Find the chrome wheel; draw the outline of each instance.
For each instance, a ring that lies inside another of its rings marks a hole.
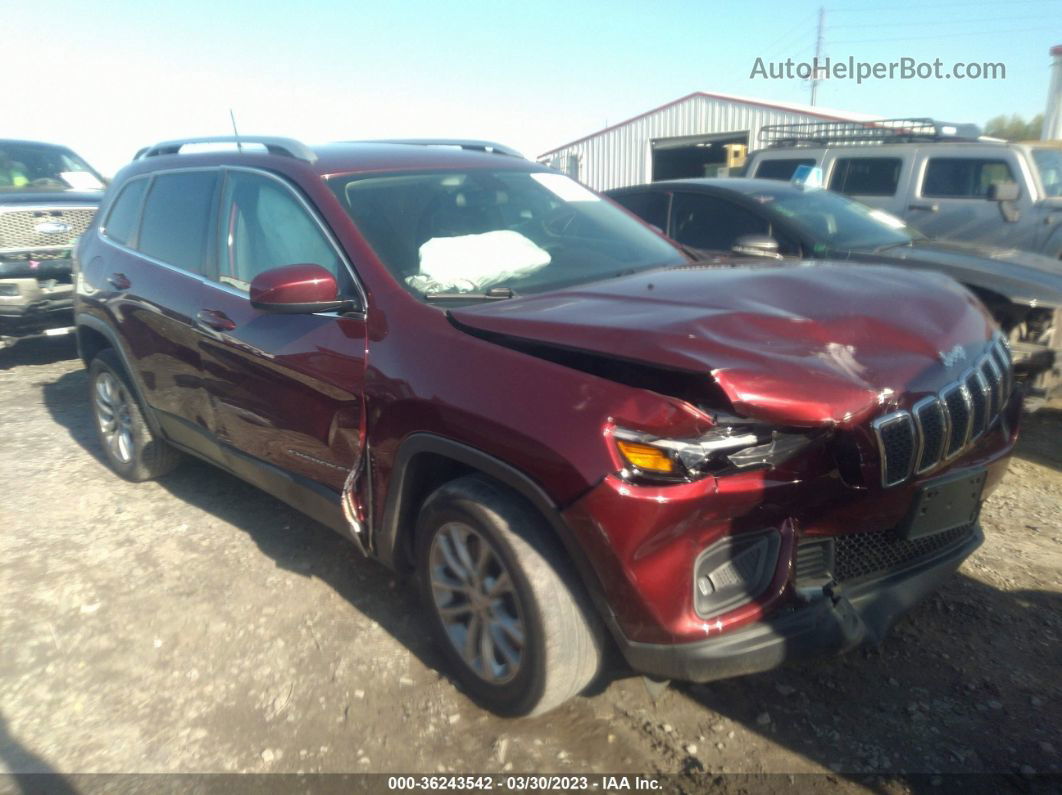
[[[524,655],[525,631],[523,612],[509,572],[486,538],[467,524],[449,521],[439,529],[432,540],[429,557],[431,590],[436,611],[452,644],[469,668],[488,683],[499,685],[508,682],[518,674]]]
[[[97,421],[103,441],[114,458],[122,464],[127,464],[132,460],[134,447],[132,419],[130,411],[130,396],[125,386],[118,379],[108,372],[101,372],[96,381],[94,406]]]

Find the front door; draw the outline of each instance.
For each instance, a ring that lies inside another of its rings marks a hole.
[[[217,271],[205,287],[199,311],[210,327],[201,330],[200,346],[204,384],[209,396],[217,435],[235,459],[248,456],[340,492],[359,459],[363,443],[363,402],[366,355],[366,327],[363,313],[279,314],[256,310],[249,302],[249,284],[259,272],[285,265],[308,263],[320,265],[335,274],[342,293],[354,293],[353,277],[335,243],[309,207],[288,183],[262,172],[228,169],[221,195]],[[232,460],[233,468],[240,470],[240,460]]]
[[[906,222],[931,238],[943,238],[1003,247],[1033,248],[1036,228],[1033,202],[1017,173],[1018,164],[1010,157],[996,153],[963,157],[928,154],[924,154],[916,195],[911,201],[905,214]],[[992,183],[1016,182],[1022,186],[1021,195],[1013,204],[1018,213],[1018,220],[1007,221],[998,202],[986,199]]]

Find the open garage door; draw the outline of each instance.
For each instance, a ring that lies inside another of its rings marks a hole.
[[[749,138],[748,131],[740,132],[655,139],[651,141],[652,153],[652,181],[733,175],[744,164]]]

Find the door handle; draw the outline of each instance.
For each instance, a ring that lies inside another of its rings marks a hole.
[[[131,283],[124,273],[112,273],[106,280],[115,288],[119,290],[126,290],[131,287]]]
[[[236,323],[221,311],[217,310],[200,310],[196,315],[196,323],[201,327],[214,331],[231,331],[236,327]]]
[[[939,212],[939,203],[911,203],[908,209],[926,211],[934,213]]]

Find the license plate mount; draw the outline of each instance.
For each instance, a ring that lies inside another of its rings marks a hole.
[[[907,517],[898,530],[899,537],[911,540],[933,535],[974,523],[979,515],[987,473],[985,468],[945,476],[928,482],[921,487],[916,494]]]

